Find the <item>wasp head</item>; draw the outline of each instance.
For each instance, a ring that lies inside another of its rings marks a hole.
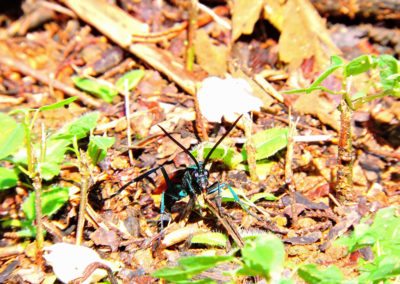
[[[208,179],[209,179],[209,171],[203,168],[199,168],[201,169],[197,169],[193,172],[192,176],[195,181],[196,184],[200,187],[202,191],[205,191],[208,187],[209,183]]]

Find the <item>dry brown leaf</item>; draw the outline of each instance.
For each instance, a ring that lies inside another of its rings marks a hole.
[[[241,34],[252,34],[254,26],[260,17],[260,14],[264,4],[264,0],[237,0],[233,1],[232,22],[232,30],[233,28],[232,36],[232,40],[234,41],[239,38]]]
[[[329,65],[330,56],[341,53],[331,39],[324,22],[310,2],[307,0],[289,0],[285,6],[284,17],[284,23],[281,35],[279,41],[279,55],[281,60],[288,63],[291,70],[297,69],[302,64],[303,60],[314,57],[315,59],[314,71],[320,70]]]
[[[314,92],[315,93],[300,95],[299,97],[293,105],[294,109],[300,113],[305,114],[310,114],[316,116],[321,122],[330,126],[335,130],[339,131],[340,112],[337,109],[335,105],[325,94]]]
[[[208,35],[204,30],[198,30],[196,36],[195,45],[195,49],[196,59],[200,66],[211,75],[223,76],[227,71],[228,48],[225,46],[218,46],[214,44]]]
[[[286,1],[266,0],[264,2],[265,4],[263,8],[263,15],[264,19],[266,19],[272,24],[281,32],[284,24],[284,12]]]

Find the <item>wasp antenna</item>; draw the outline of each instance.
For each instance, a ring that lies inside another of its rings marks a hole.
[[[229,129],[217,142],[210,151],[206,157],[203,163],[203,168],[204,168],[212,154],[217,147],[224,139],[232,130],[236,125],[243,115],[243,114],[238,117]]]
[[[169,138],[177,145],[187,154],[189,155],[192,160],[193,160],[196,165],[197,168],[200,169],[199,163],[198,162],[191,152],[189,151],[179,142],[170,134],[161,126],[159,125],[157,126],[163,131],[165,135]]]

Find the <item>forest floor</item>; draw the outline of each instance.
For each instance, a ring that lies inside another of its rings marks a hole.
[[[61,1],[9,1],[0,10],[0,149],[0,212],[1,216],[0,283],[52,283],[85,278],[91,274],[90,266],[105,277],[104,265],[114,271],[110,283],[156,283],[161,278],[174,282],[197,281],[204,283],[232,281],[242,283],[260,282],[262,278],[274,283],[342,283],[346,280],[361,283],[385,280],[396,281],[400,275],[399,238],[394,229],[399,222],[400,100],[394,96],[386,96],[364,103],[352,112],[351,130],[353,171],[352,184],[346,196],[337,191],[338,159],[341,126],[339,106],[342,97],[319,90],[309,93],[288,94],[283,91],[306,88],[330,65],[330,56],[338,55],[348,61],[364,54],[400,56],[400,31],[394,20],[342,16],[322,18],[307,0],[290,0],[278,7],[263,1],[238,1],[235,5],[220,1],[206,1],[194,9],[190,1],[118,1],[67,0]],[[275,261],[261,272],[226,273],[251,266],[251,236],[266,235],[272,245],[284,244],[284,258],[262,255]],[[223,187],[220,199],[196,191],[194,175],[203,169],[201,162],[221,137],[225,137],[205,166],[210,172],[208,185],[229,184],[241,201],[236,203],[228,187]],[[355,95],[363,91],[370,95],[377,94],[377,75],[371,71],[352,77],[350,92]],[[157,269],[176,266],[182,256],[228,256],[235,259],[210,258],[213,265],[181,264],[177,279],[164,271],[154,274]],[[323,81],[326,88],[339,90],[344,79],[336,73]],[[42,218],[37,219],[33,191],[42,192]],[[56,250],[55,243],[80,244],[93,250],[80,250],[73,247]],[[178,200],[165,197],[167,214],[159,214],[164,190]],[[40,221],[45,232],[43,245],[36,235]],[[166,182],[161,169],[150,171],[162,165],[169,176]],[[181,196],[177,185],[182,187],[190,196]],[[194,187],[195,195],[190,195],[188,183]],[[384,250],[385,241],[395,247]],[[79,211],[86,195],[88,203]],[[167,221],[161,229],[161,217]],[[214,76],[225,79],[203,79]]]

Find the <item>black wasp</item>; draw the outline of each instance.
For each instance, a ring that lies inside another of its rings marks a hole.
[[[123,186],[114,194],[110,198],[114,197],[131,184],[141,180],[160,169],[165,181],[165,186],[161,189],[162,195],[161,199],[160,212],[162,216],[162,222],[165,209],[171,211],[172,206],[178,201],[188,196],[193,201],[195,200],[197,195],[204,193],[209,194],[218,193],[219,196],[221,188],[228,187],[235,200],[240,203],[238,196],[228,184],[216,182],[210,185],[209,184],[209,172],[205,167],[214,151],[218,146],[236,125],[242,116],[241,114],[235,121],[228,130],[216,143],[208,153],[204,161],[198,161],[188,149],[187,149],[162,127],[159,126],[166,136],[172,140],[177,145],[193,160],[194,164],[178,170],[171,175],[168,175],[163,165],[157,167],[146,172],[135,178]]]

